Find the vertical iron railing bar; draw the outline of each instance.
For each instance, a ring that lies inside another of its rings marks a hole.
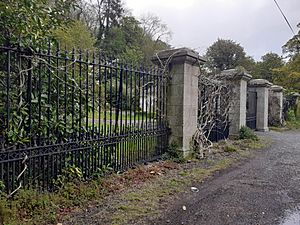
[[[140,117],[141,116],[140,113],[141,115],[140,99],[142,94],[141,93],[142,89],[141,91],[141,80],[143,76],[142,72],[141,71],[141,67],[139,67],[138,78],[138,102],[137,100],[138,107],[137,105],[138,109],[138,115],[137,113],[138,120],[137,118],[138,124],[138,130],[142,129],[141,128]]]
[[[95,135],[95,54],[93,51],[92,56],[92,94],[92,123],[91,140],[94,140],[95,138],[94,133]],[[96,171],[96,153],[97,149],[94,144],[93,144],[91,148],[91,169],[93,172]]]
[[[141,74],[142,81],[141,83],[142,99],[143,100],[139,101],[141,105],[140,110],[141,108],[141,128],[139,129],[143,130],[145,129],[144,126],[144,110],[145,100],[144,102],[145,98],[145,85],[146,85],[145,81],[146,73],[147,75],[146,70],[145,72],[143,68],[143,72]]]
[[[119,134],[117,135],[121,136],[122,135],[123,117],[123,109],[122,111],[123,106],[122,101],[123,103],[123,89],[124,71],[124,64],[125,63],[121,62],[120,67],[120,80],[119,93],[118,108],[120,108],[120,123]],[[122,137],[120,140],[119,147],[116,151],[116,154],[119,159],[119,165],[118,169],[119,171],[122,167],[122,166],[124,159],[124,153],[125,153],[123,144]]]
[[[162,92],[163,86],[163,77],[161,76],[157,77],[159,78],[159,101],[158,99],[159,103],[158,111],[159,117],[159,127],[162,128],[162,114],[163,116],[162,107],[162,101],[163,97],[162,93],[164,92]]]
[[[95,54],[93,51],[92,58],[92,138],[94,138],[95,126]]]
[[[129,127],[129,133],[133,132],[132,131],[132,116],[133,118],[132,109],[132,93],[133,89],[131,88],[133,88],[132,83],[132,77],[133,79],[132,75],[133,65],[130,65],[130,69],[129,73],[130,79],[130,86],[129,101],[129,115],[130,113],[129,124],[130,124]]]
[[[114,105],[115,109],[113,110],[115,114],[114,117],[114,124],[113,135],[116,136],[118,132],[119,121],[117,121],[121,118],[119,118],[120,108],[120,100],[121,92],[120,94],[121,82],[118,87],[118,76],[119,72],[118,71],[119,69],[114,66],[115,68],[112,70],[116,72],[114,73],[115,79],[115,88]],[[120,78],[119,80],[121,80],[121,75]],[[112,118],[111,119],[112,121]]]
[[[98,135],[100,138],[101,132],[101,102],[102,104],[101,98],[102,84],[101,69],[102,71],[101,62],[101,54],[100,52],[98,59],[98,63],[99,61],[98,66],[98,118],[97,116],[98,120]]]
[[[76,135],[74,122],[75,108],[75,98],[74,94],[76,81],[75,80],[75,63],[72,63],[71,70],[71,77],[72,81],[71,90],[71,104],[72,102],[71,111],[71,117],[72,137],[71,139],[73,140],[76,139]],[[74,48],[72,49],[71,58],[72,62],[75,62],[75,50]]]
[[[109,131],[109,135],[112,136],[113,132],[112,134],[112,113],[113,109],[112,111],[113,103],[112,105],[113,101],[112,91],[113,87],[113,81],[112,64],[113,64],[112,60],[109,60],[109,64],[111,67],[109,69],[109,75],[110,83],[109,98],[110,98],[109,101],[110,107],[109,118],[110,116],[109,121],[110,127]]]
[[[142,82],[141,79],[143,79],[143,73],[141,65],[139,68],[138,79],[138,130],[137,130],[138,132],[143,129],[142,128],[141,125],[142,125],[141,120],[141,113],[142,109],[141,104],[141,99],[143,90],[141,84],[142,86]],[[142,158],[142,145],[141,143],[142,139],[140,135],[139,134],[138,141],[138,160],[139,162]],[[143,99],[142,100],[143,102]]]
[[[104,134],[107,139],[109,130],[107,128],[107,105],[108,99],[107,101],[108,96],[107,91],[107,78],[108,74],[107,73],[107,60],[108,59],[104,58]],[[107,149],[108,149],[106,145],[104,146],[103,147],[103,159],[104,165],[106,165],[108,164],[107,155]]]
[[[104,61],[105,59],[104,66],[105,64],[104,69],[104,133],[106,137],[107,135],[107,113],[106,115],[107,107],[107,97],[108,99],[107,90],[107,68],[106,66],[107,62],[105,58]]]
[[[89,139],[89,53],[87,49],[86,51],[86,62],[85,60],[86,72],[85,89],[86,89],[85,104],[85,127],[86,139]]]
[[[82,108],[82,52],[80,48],[79,53],[79,120],[78,118],[79,123],[78,126],[79,124],[78,130],[79,140],[82,140],[82,117],[81,119],[82,115],[81,116]]]
[[[64,132],[66,135],[67,129],[67,96],[68,98],[67,94],[67,90],[68,86],[67,81],[67,64],[69,59],[68,56],[68,52],[66,49],[64,53],[65,54],[64,65]]]
[[[8,133],[10,130],[10,123],[9,125],[10,117],[10,89],[11,83],[10,85],[11,69],[11,52],[9,49],[6,51],[7,55],[7,67],[6,84],[6,115],[6,123],[4,129],[5,131],[6,129]],[[5,137],[4,135],[4,140],[8,138],[7,136]],[[5,144],[5,141],[4,142]]]
[[[151,120],[150,118],[148,121],[148,117],[149,115],[151,119],[151,107],[151,105],[150,104],[148,109],[148,101],[151,101],[151,83],[150,85],[151,78],[150,74],[153,72],[151,66],[148,70],[148,72],[146,78],[146,101],[145,99],[146,105],[146,116],[145,120],[146,128],[145,127],[146,133],[149,129],[149,124],[151,124]],[[147,139],[145,143],[145,159],[147,159],[149,154],[149,142],[150,138],[147,137]]]
[[[122,133],[123,117],[123,86],[124,76],[123,78],[124,74],[124,64],[121,60],[120,66],[119,64],[120,71],[121,72],[117,74],[120,74],[120,85],[119,89],[120,88],[119,93],[120,97],[119,95],[119,103],[120,113],[119,134],[117,135],[121,135]]]
[[[167,128],[166,125],[166,121],[167,109],[166,105],[167,99],[167,77],[165,73],[161,73],[164,78],[163,86],[164,90],[163,96],[164,94],[163,105],[163,119],[164,117],[163,126],[164,124],[163,128],[165,129]]]
[[[60,86],[59,77],[59,58],[60,52],[59,45],[57,46],[56,57],[56,102],[56,130],[55,128],[56,136],[56,142],[59,143],[59,128],[58,124],[60,123],[59,118],[59,111],[60,93],[60,89],[59,84]]]
[[[33,71],[32,63],[32,59],[30,56],[28,59],[28,64],[27,68],[28,72],[27,89],[27,95],[28,113],[27,131],[27,133],[29,137],[29,143],[31,147],[32,145],[32,93],[32,69]]]
[[[47,67],[48,74],[48,78],[47,85],[48,83],[47,98],[47,105],[48,103],[47,112],[47,137],[50,137],[50,113],[51,105],[50,107],[51,101],[51,72],[50,67]],[[51,62],[51,45],[50,40],[48,44],[47,57],[47,62],[50,66]],[[48,144],[50,144],[49,140],[48,139]]]
[[[42,68],[42,64],[41,60],[39,60],[38,65],[38,89],[37,87],[38,95],[38,127],[37,131],[38,137],[37,144],[40,145],[41,143],[41,122],[42,110],[41,103],[42,87],[42,79],[41,74]],[[39,50],[39,54],[41,54],[41,50]]]
[[[101,105],[102,101],[101,100],[102,82],[102,78],[101,73],[102,75],[101,58],[101,53],[99,53],[98,62],[99,62],[98,65],[98,102],[98,135],[99,139],[103,134],[103,131],[101,125]],[[102,151],[103,147],[101,145],[97,144],[98,162],[97,168],[101,168],[103,164],[103,156]],[[104,97],[104,103],[105,101],[105,95]]]
[[[156,101],[155,103],[156,107],[155,114],[156,112],[156,117],[157,125],[156,123],[157,128],[160,127],[161,120],[160,113],[160,101],[161,85],[160,78],[161,77],[157,76],[156,77],[157,82],[156,80],[157,85],[156,88],[157,86],[156,94],[157,98],[156,96]],[[158,72],[157,69],[156,67],[156,72]]]
[[[137,131],[136,130],[136,114],[137,102],[136,104],[137,98],[137,88],[138,90],[137,85],[137,72],[136,72],[137,70],[135,65],[134,70],[134,109],[133,107],[134,113],[134,127],[133,132]]]
[[[124,66],[124,72],[125,76],[124,74],[125,82],[125,104],[126,104],[124,108],[125,110],[125,126],[123,127],[122,134],[123,135],[128,133],[128,79],[129,81],[128,74],[128,66],[126,63]],[[122,167],[123,171],[128,163],[128,141],[124,141],[124,145],[123,145],[125,149],[124,161]],[[130,115],[129,115],[130,117],[132,116]]]

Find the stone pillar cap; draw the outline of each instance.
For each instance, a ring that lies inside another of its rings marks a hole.
[[[227,69],[229,70],[225,70],[221,72],[220,76],[225,78],[228,79],[239,79],[249,81],[252,77],[252,76],[244,71],[241,71],[237,69]]]
[[[186,62],[193,63],[199,62],[202,64],[207,61],[206,60],[205,58],[200,56],[199,53],[191,49],[184,47],[185,48],[172,49],[159,52],[151,58],[152,62],[157,65],[161,65],[161,62],[167,62],[168,60],[173,63],[182,63]]]
[[[273,84],[267,80],[263,79],[254,79],[249,81],[249,86],[254,87],[271,87]]]
[[[283,92],[285,89],[281,86],[277,85],[273,85],[270,87],[271,91],[276,92]]]
[[[292,96],[296,97],[300,97],[300,94],[298,93],[292,93]]]

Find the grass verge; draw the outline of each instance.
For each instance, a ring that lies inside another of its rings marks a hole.
[[[204,160],[194,160],[180,164],[170,161],[164,161],[131,169],[122,174],[113,174],[106,178],[100,178],[90,181],[75,180],[66,183],[55,192],[51,193],[40,193],[35,190],[21,190],[11,199],[7,200],[3,194],[0,199],[0,224],[56,224],[64,220],[70,221],[69,224],[76,224],[77,218],[81,214],[87,212],[82,210],[88,208],[96,209],[90,216],[106,224],[133,224],[132,221],[138,221],[146,216],[154,217],[159,215],[161,208],[163,202],[167,203],[174,195],[183,191],[190,185],[195,182],[200,182],[211,176],[217,171],[224,169],[228,167],[241,158],[248,157],[251,153],[250,149],[261,148],[266,144],[260,141],[248,140],[238,140],[225,142],[216,145],[216,150],[211,157]],[[109,206],[109,211],[105,206]]]
[[[291,130],[296,129],[300,129],[300,121],[298,118],[297,120],[291,121],[286,121],[286,127],[289,129],[293,129]]]

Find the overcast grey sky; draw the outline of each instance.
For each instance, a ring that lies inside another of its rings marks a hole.
[[[126,7],[132,10],[133,15],[138,17],[143,14],[151,13],[160,17],[168,26],[173,33],[171,43],[175,47],[189,47],[195,49],[203,54],[206,48],[219,38],[227,39],[231,39],[239,43],[244,47],[247,54],[259,60],[261,56],[268,52],[275,52],[281,55],[282,51],[281,46],[293,36],[273,0],[175,0],[124,0]],[[296,26],[300,21],[300,0],[277,0],[282,9],[285,13],[295,31],[299,31]]]

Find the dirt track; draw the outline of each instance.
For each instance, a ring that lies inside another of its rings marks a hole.
[[[283,133],[271,132],[263,135],[274,140],[272,146],[264,150],[259,151],[255,157],[243,164],[235,166],[216,175],[211,179],[203,184],[194,184],[199,188],[199,192],[195,193],[183,193],[179,200],[167,210],[162,217],[154,222],[143,222],[143,224],[170,224],[175,225],[179,224],[198,225],[261,225],[268,224],[300,225],[300,131],[291,131]],[[184,205],[187,210],[182,210]]]

